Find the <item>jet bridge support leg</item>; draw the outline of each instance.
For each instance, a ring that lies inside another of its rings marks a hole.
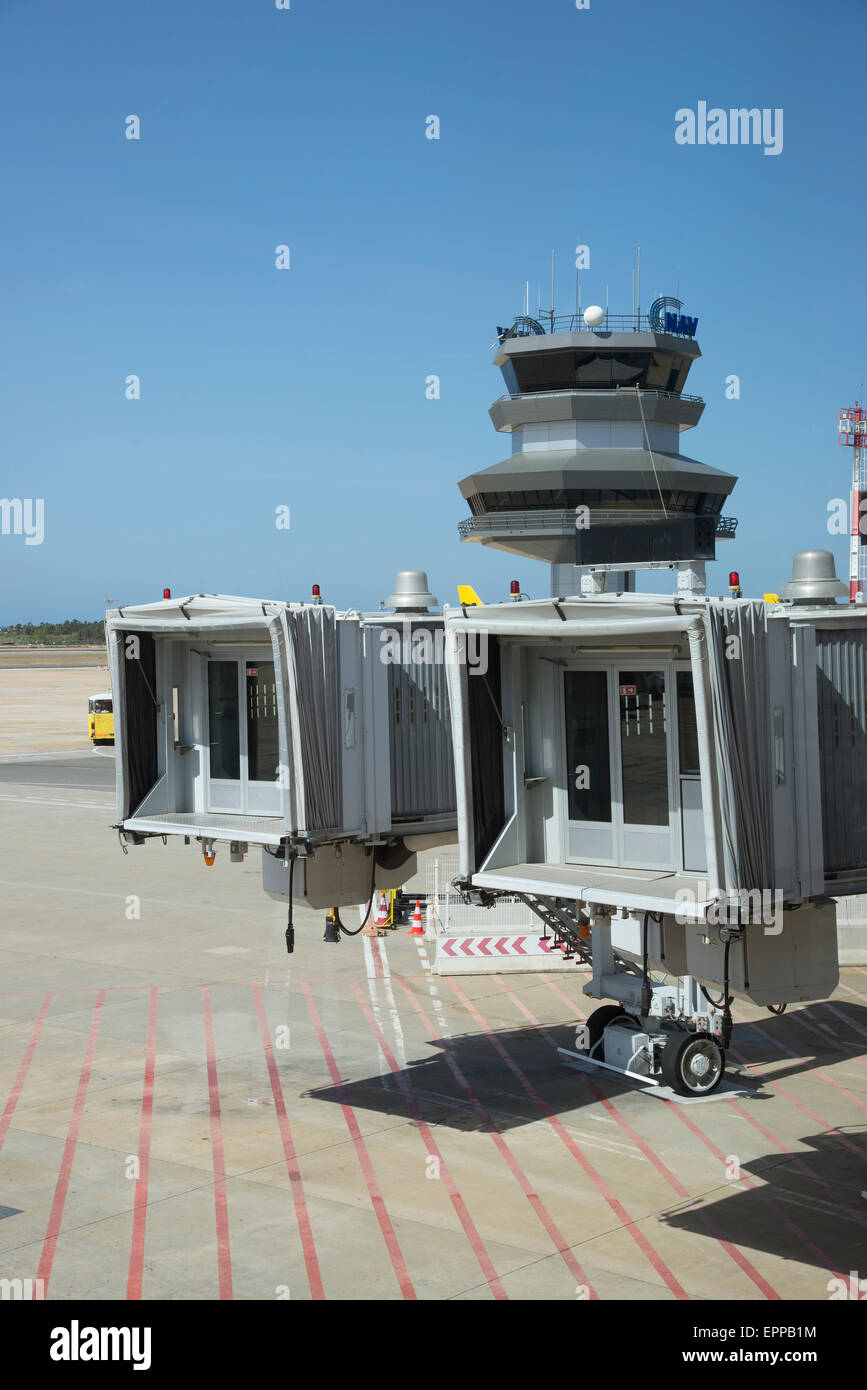
[[[578,1033],[583,1049],[578,1053],[560,1048],[561,1054],[619,1073],[651,1087],[670,1087],[677,1095],[699,1099],[713,1094],[724,1077],[729,1015],[705,998],[697,981],[687,976],[654,982],[644,968],[618,955],[612,944],[611,910],[606,906],[517,893],[519,897],[553,933],[555,945],[568,957],[591,967],[592,974],[583,991],[592,998],[618,1000],[595,1009]]]

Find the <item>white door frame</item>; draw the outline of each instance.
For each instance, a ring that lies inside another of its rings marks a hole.
[[[565,677],[568,672],[579,670],[606,673],[608,702],[609,770],[611,789],[611,822],[570,822],[568,815],[568,784],[563,781],[558,795],[562,862],[588,862],[627,868],[658,869],[663,872],[682,871],[682,848],[676,682],[676,670],[689,668],[689,663],[657,658],[638,653],[614,658],[576,658],[564,663],[557,686],[560,761],[568,779],[573,771],[567,764],[565,693]],[[640,672],[660,671],[664,677],[668,798],[668,851],[665,864],[652,857],[631,856],[629,863],[625,863],[625,838],[627,834],[633,842],[644,833],[657,835],[666,828],[626,824],[623,819],[623,793],[620,715],[619,674],[623,667]],[[590,833],[610,832],[611,856],[568,855],[571,828],[582,829]]]

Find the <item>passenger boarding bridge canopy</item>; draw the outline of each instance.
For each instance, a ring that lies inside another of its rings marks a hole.
[[[687,606],[676,598],[638,595],[503,605],[446,613],[450,690],[453,714],[462,874],[481,885],[506,872],[512,849],[526,871],[552,870],[561,892],[581,881],[580,848],[594,843],[602,872],[595,877],[621,902],[611,874],[668,879],[661,902],[669,901],[677,883],[705,881],[705,896],[772,887],[774,880],[771,798],[773,773],[767,691],[767,622],[764,604],[745,601]],[[596,780],[596,811],[587,815],[571,785],[578,748]],[[469,633],[484,634],[488,644],[486,677],[471,673],[458,654]],[[584,680],[583,704],[570,734],[570,674]],[[741,658],[726,659],[727,642],[735,637]],[[682,830],[670,817],[669,798],[684,818]],[[552,832],[559,799],[564,825]],[[694,835],[691,846],[675,844],[682,832]],[[591,686],[598,692],[595,711],[585,696]],[[652,791],[665,802],[663,810],[650,805]],[[693,740],[692,757],[684,753],[687,735]],[[566,831],[570,820],[576,828],[572,841]],[[544,833],[532,821],[547,821]]]

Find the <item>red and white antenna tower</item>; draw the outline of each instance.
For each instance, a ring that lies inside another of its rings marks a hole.
[[[855,406],[841,409],[839,413],[838,442],[853,449],[852,483],[850,517],[849,603],[864,602],[867,597],[867,471],[867,410],[856,401]],[[865,514],[862,521],[862,497],[865,501]]]

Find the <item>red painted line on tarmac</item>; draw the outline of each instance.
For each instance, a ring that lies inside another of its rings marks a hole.
[[[586,1286],[591,1300],[600,1298],[569,1246],[569,1242],[557,1226],[524,1170],[514,1156],[495,1121],[479,1099],[454,1056],[448,1039],[441,1037],[413,994],[401,979],[400,986],[418,1015],[432,1040],[439,1040],[444,1044],[443,1056],[458,1083],[462,1087],[494,1143],[528,1200],[531,1206],[572,1275],[579,1284]]]
[[[829,1258],[796,1223],[790,1220],[775,1201],[767,1195],[764,1187],[742,1172],[737,1180],[756,1195],[781,1223],[817,1261],[820,1267],[824,1267],[834,1274],[838,1274]],[[727,1156],[688,1116],[682,1107],[667,1099],[665,1103],[687,1128],[697,1136],[722,1164],[726,1164]],[[735,1100],[731,1100],[725,1103],[758,1129],[780,1150],[788,1152],[785,1146],[779,1142]]]
[[[338,1092],[344,1117],[358,1157],[368,1191],[392,1264],[398,1284],[405,1299],[412,1300],[417,1298],[400,1246],[374,1173],[373,1166],[352,1105],[345,1099],[345,1087],[308,984],[302,980],[300,987],[305,999],[334,1085]]]
[[[860,991],[856,990],[851,986],[840,980],[840,987],[858,998],[864,1002],[867,1002],[867,995],[862,994]]]
[[[792,1150],[791,1146],[781,1140],[755,1117],[751,1115],[735,1098],[727,1103],[734,1109],[766,1138],[771,1142],[778,1151],[791,1157],[794,1166],[801,1171],[832,1197],[836,1205],[860,1226],[867,1228],[867,1218],[857,1211],[840,1202],[839,1190],[826,1181],[805,1159]],[[827,1123],[816,1118],[825,1133],[835,1133],[837,1138],[841,1138],[837,1130],[827,1128]],[[787,1097],[789,1093],[783,1092]]]
[[[779,1294],[733,1241],[727,1239],[711,1217],[699,1204],[699,1198],[693,1197],[671,1170],[621,1114],[614,1102],[597,1087],[591,1076],[583,1076],[584,1082],[592,1096],[606,1110],[642,1153],[681,1200],[688,1202],[709,1235],[748,1278],[767,1299],[778,1300]],[[557,1052],[557,1041],[527,1008],[527,1016],[534,1023],[553,1051]],[[543,983],[569,1005],[571,1003],[547,977],[542,976]]]
[[[211,980],[205,982],[211,989],[252,987],[257,984],[262,988],[277,989],[286,989],[286,983],[259,979],[255,980],[236,980]],[[304,977],[309,981],[330,982],[345,980],[345,976],[336,971],[323,974],[309,974]],[[176,983],[160,986],[164,994],[172,991],[188,989],[200,990],[203,982],[194,981],[187,983]],[[150,986],[142,984],[108,986],[103,987],[106,994],[110,993],[137,990],[144,993]],[[83,993],[93,994],[93,985],[80,987],[58,988],[51,991],[54,996]],[[39,987],[30,989],[16,990],[0,990],[0,998],[25,996],[44,992]]]
[[[842,1060],[849,1061],[863,1068],[867,1065],[863,1058],[850,1054],[844,1045],[833,1034],[824,1030],[805,1015],[808,1011],[804,1009],[799,1009],[785,1016],[789,1021],[805,1029],[825,1043],[843,1054]],[[863,1033],[864,1029],[858,1029],[856,1024],[849,1024],[843,1015],[839,1015],[848,1026]],[[759,1021],[763,1024],[767,1021],[763,1019]],[[836,1083],[827,1078],[832,1085]],[[818,1075],[823,1076],[821,1072],[817,1070]],[[863,1104],[856,1100],[856,1104]]]
[[[253,985],[253,992],[268,1070],[293,1199],[295,1211],[311,1295],[314,1300],[323,1300],[325,1296],[299,1165],[285,1106],[285,1102],[260,990],[258,985]]]
[[[62,1157],[47,1229],[36,1278],[42,1281],[41,1297],[45,1297],[47,1290],[59,1235],[77,1141],[86,1098],[106,990],[100,990],[96,999],[74,1104]]]
[[[740,1181],[753,1190],[763,1203],[795,1237],[812,1256],[818,1259],[818,1264],[832,1268],[828,1257],[793,1220],[789,1220],[773,1199],[767,1196],[763,1186],[742,1174]],[[673,1101],[664,1101],[663,1104],[668,1106],[686,1128],[692,1131],[719,1161],[725,1164],[725,1156],[709,1136],[699,1129],[686,1114],[684,1106],[678,1105]],[[782,1154],[791,1154],[791,1150],[737,1101],[733,1098],[724,1102],[770,1142]],[[796,1167],[827,1190],[831,1191],[826,1182],[796,1155],[791,1155]],[[566,997],[552,981],[542,975],[542,980],[572,1008],[577,1008],[571,1000]],[[847,1207],[842,1209],[863,1225],[867,1225],[860,1213]]]
[[[21,1063],[0,1120],[0,1149],[1,1149],[25,1081],[52,997],[53,991],[45,995],[42,1006],[35,1022]]]
[[[860,1025],[836,1007],[829,1001],[824,1001],[823,1006],[844,1024],[844,1028],[853,1030],[867,1039],[867,1029]],[[829,1036],[828,1040],[833,1041],[835,1046],[843,1048],[842,1044],[838,1043],[835,1038]],[[850,1059],[856,1061],[863,1065],[863,1058],[858,1057]],[[867,997],[858,995],[863,999],[867,1002]]]
[[[590,1076],[584,1075],[582,1079],[592,1095],[612,1116],[619,1126],[652,1164],[676,1194],[689,1203],[697,1218],[712,1237],[762,1293],[766,1299],[778,1301],[781,1297],[734,1243],[725,1238],[715,1222],[699,1205],[699,1199],[690,1194],[673,1172],[629,1123],[609,1098],[605,1096]],[[558,1044],[546,1028],[527,1009],[526,1014],[539,1028],[543,1036],[556,1053]],[[575,1007],[547,977],[542,976],[543,983],[571,1007]]]
[[[135,1185],[132,1233],[126,1296],[127,1300],[137,1300],[141,1298],[143,1264],[147,1210],[150,1146],[152,1124],[159,987],[152,987],[150,993],[142,1105],[138,1148],[139,1174]]]
[[[202,985],[202,992],[209,1100],[211,1120],[212,1162],[213,1169],[215,1217],[218,1257],[219,1298],[224,1301],[233,1299],[231,1259],[227,1206],[226,1181],[215,1045],[209,986]]]
[[[501,1300],[509,1298],[496,1272],[485,1245],[452,1178],[445,1161],[429,1127],[423,1119],[417,1102],[407,1078],[399,1066],[357,983],[354,979],[351,984],[360,1006],[397,1082],[408,1107],[416,1122],[417,1131],[429,1154],[438,1158],[441,1179],[494,1297]]]
[[[533,1102],[545,1116],[555,1132],[593,1182],[615,1215],[678,1300],[687,1300],[689,1296],[617,1199],[589,1160],[511,1056],[475,1007],[450,977],[444,977],[452,991],[483,1029],[489,1041],[518,1080]],[[512,994],[502,983],[499,977],[494,977],[507,994]]]
[[[730,1047],[729,1054],[749,1069],[757,1077],[763,1079],[768,1088],[786,1097],[825,1132],[833,1130],[842,1146],[848,1148],[862,1163],[864,1159],[863,1152],[839,1131],[839,1127],[831,1125],[774,1078],[756,1064],[748,1061],[741,1052]],[[780,1049],[799,1062],[808,1062],[807,1058],[799,1056],[789,1049]]]

